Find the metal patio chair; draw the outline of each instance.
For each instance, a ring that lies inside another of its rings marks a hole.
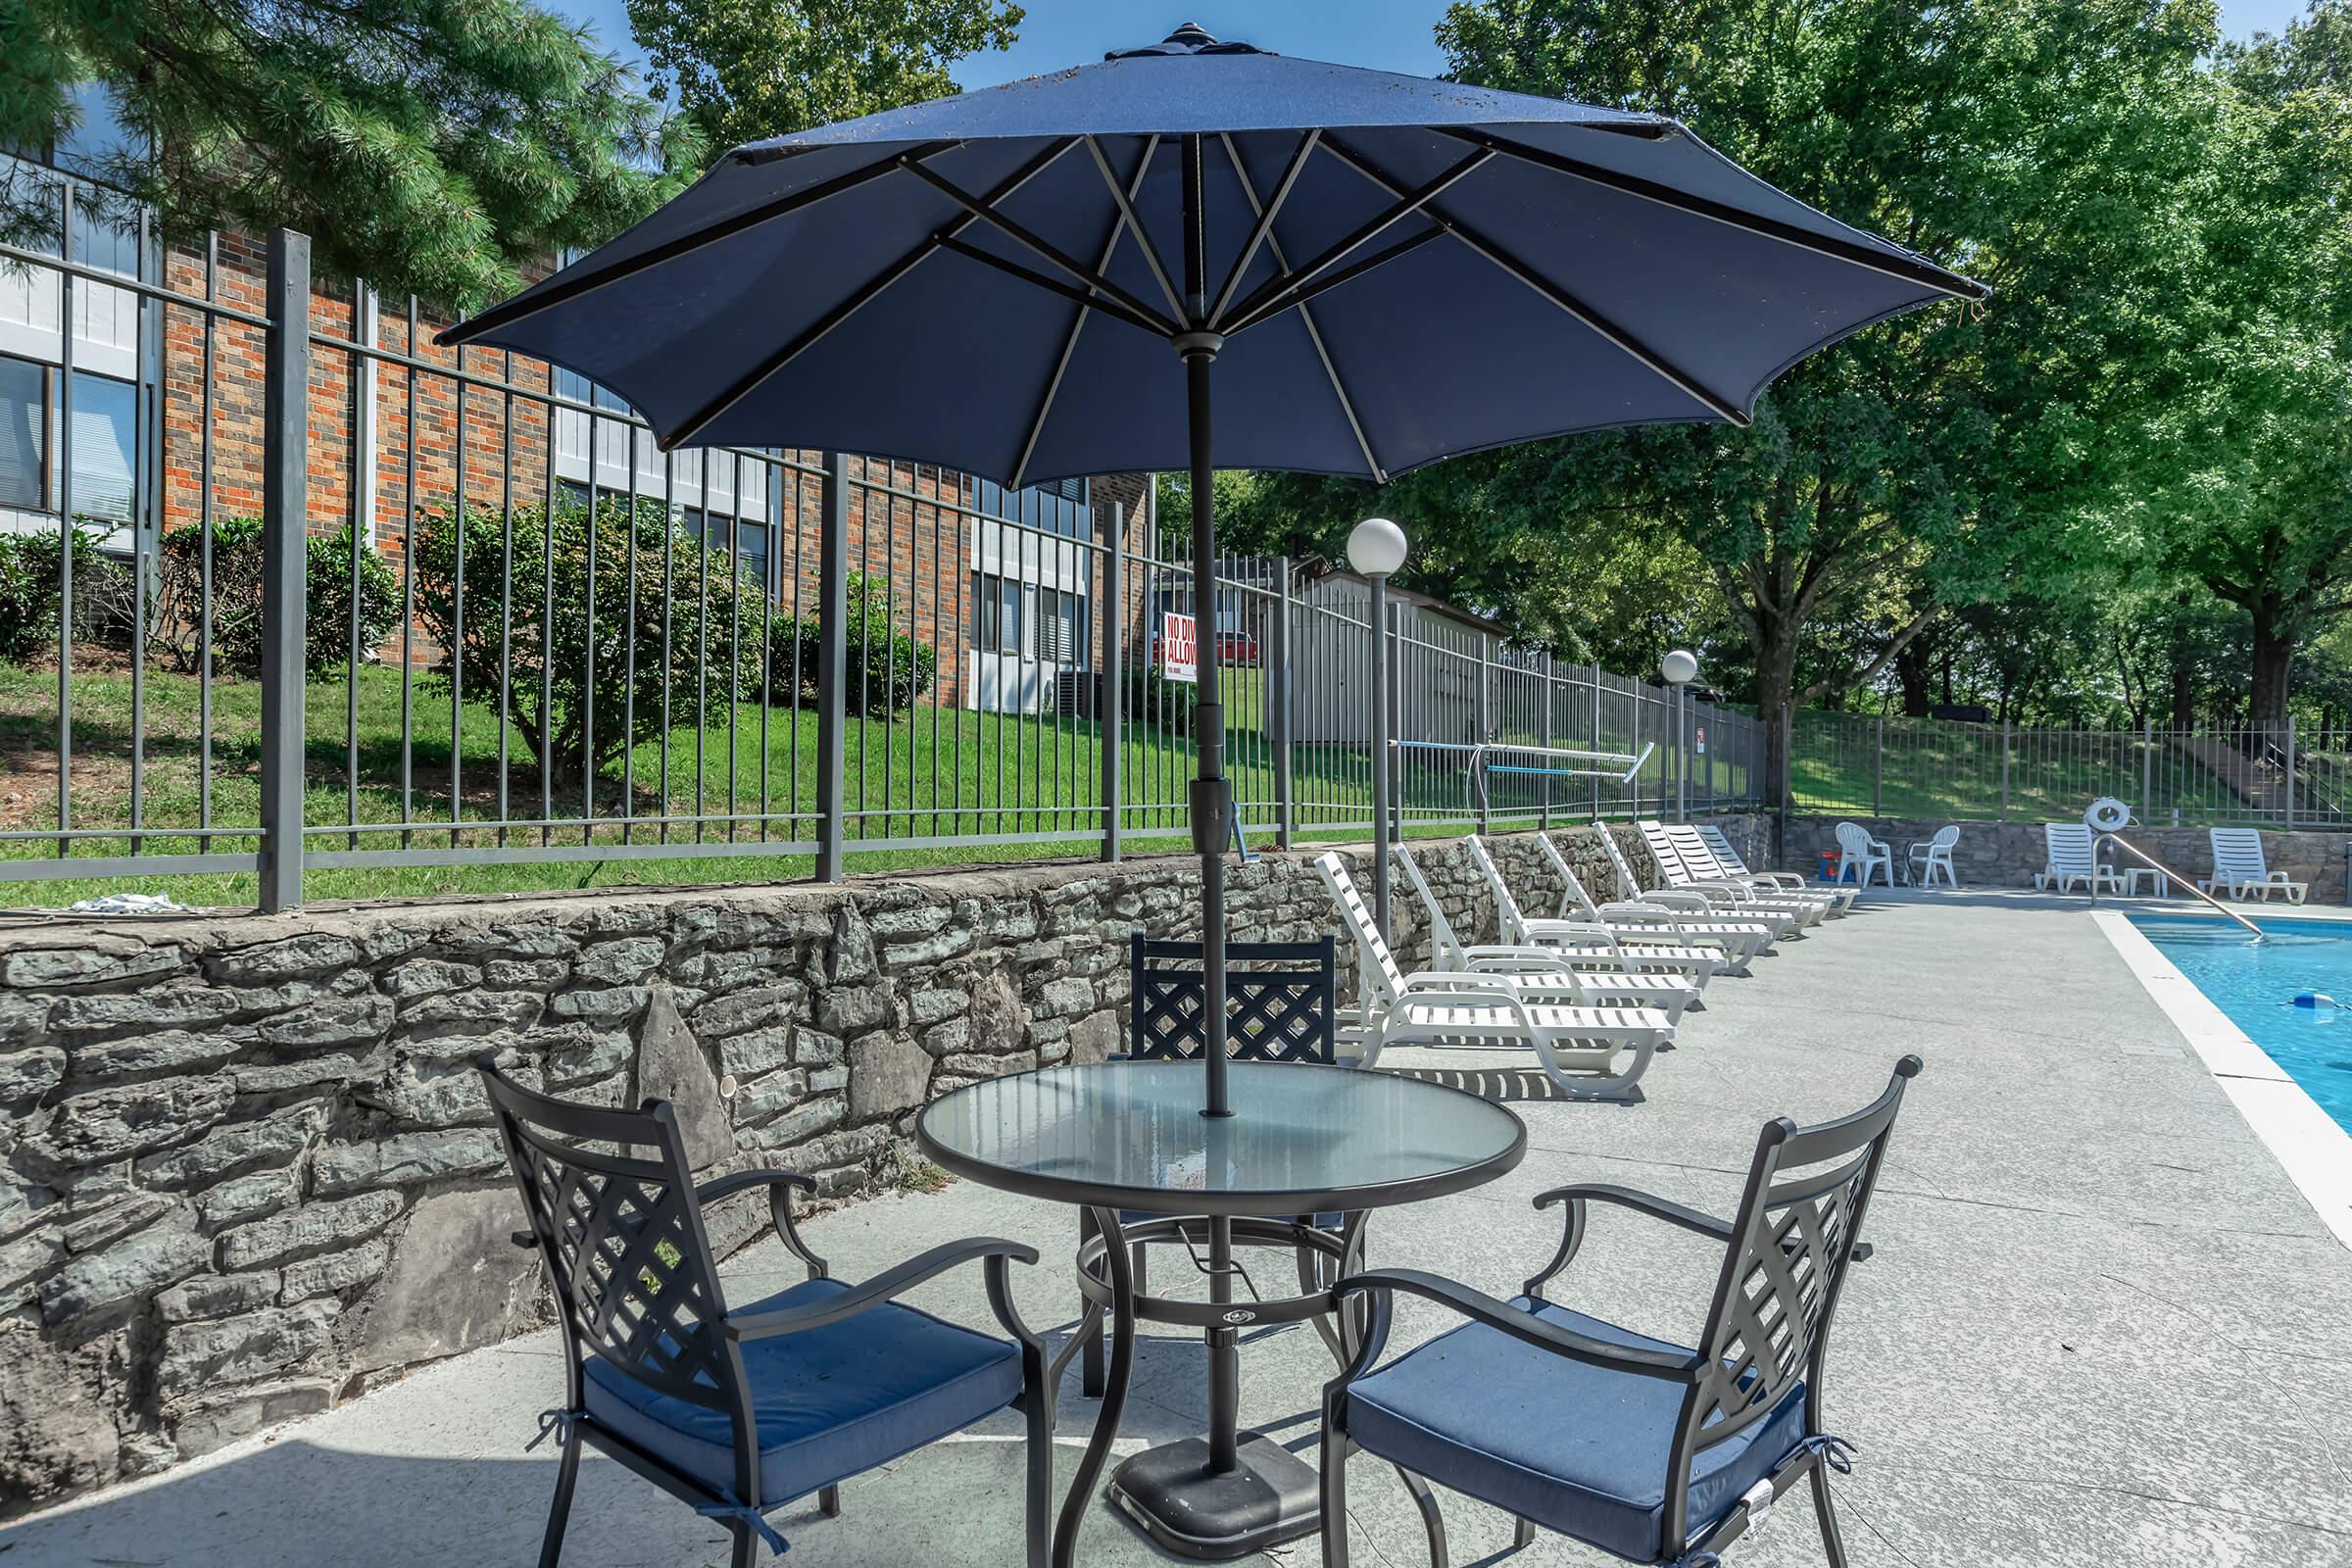
[[[1329,934],[1305,943],[1228,942],[1228,1057],[1234,1060],[1336,1064],[1336,945]],[[1198,941],[1149,939],[1137,931],[1130,938],[1130,1049],[1115,1060],[1199,1059],[1204,1047],[1204,995]],[[1082,1392],[1091,1398],[1102,1393],[1107,1326],[1081,1352]],[[1147,1295],[1148,1240],[1128,1244],[1135,1292]],[[1167,1216],[1123,1209],[1121,1223],[1163,1229]],[[1333,1212],[1312,1217],[1318,1228],[1337,1231],[1345,1217]],[[1094,1239],[1091,1212],[1080,1210],[1080,1247]],[[1299,1259],[1302,1287],[1320,1258],[1301,1250]]]
[[[1849,1469],[1846,1442],[1824,1432],[1820,1413],[1824,1342],[1905,1088],[1922,1061],[1906,1054],[1878,1100],[1854,1114],[1805,1129],[1780,1117],[1762,1129],[1736,1219],[1727,1222],[1646,1194],[1609,1185],[1574,1184],[1538,1197],[1537,1207],[1565,1203],[1565,1234],[1551,1260],[1508,1302],[1423,1271],[1380,1270],[1349,1276],[1335,1289],[1369,1300],[1369,1329],[1348,1367],[1326,1388],[1321,1461],[1325,1568],[1348,1568],[1347,1455],[1353,1447],[1512,1513],[1521,1547],[1539,1524],[1633,1562],[1709,1568],[1729,1544],[1763,1527],[1781,1494],[1808,1479],[1832,1568],[1845,1561],[1826,1472]],[[1724,1258],[1697,1348],[1652,1339],[1545,1300],[1544,1289],[1579,1252],[1592,1203],[1609,1203],[1723,1243]],[[1470,1321],[1380,1366],[1396,1295],[1424,1297]],[[1443,1532],[1432,1531],[1433,1561],[1444,1568]]]
[[[565,1403],[542,1416],[540,1439],[559,1439],[560,1466],[540,1568],[558,1564],[583,1444],[593,1446],[733,1533],[733,1568],[750,1568],[760,1543],[786,1549],[766,1511],[813,1493],[826,1516],[840,1512],[838,1483],[964,1428],[1010,1403],[1025,1416],[1027,1564],[1047,1563],[1051,1509],[1053,1410],[1043,1344],[1020,1320],[1010,1298],[1007,1261],[1035,1262],[1034,1248],[987,1237],[944,1244],[856,1286],[835,1280],[795,1229],[790,1195],[814,1186],[794,1172],[756,1169],[695,1185],[673,1107],[656,1100],[633,1111],[561,1102],[523,1089],[477,1056],[531,1227],[523,1242],[537,1245],[553,1282],[565,1352]],[[765,1188],[777,1237],[808,1269],[806,1282],[730,1310],[701,1215],[710,1201]],[[895,1298],[957,1265],[982,1261],[990,1304],[1010,1340],[975,1332],[900,1304]]]

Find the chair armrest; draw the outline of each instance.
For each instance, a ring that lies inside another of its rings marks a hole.
[[[1566,1205],[1562,1238],[1550,1260],[1524,1283],[1524,1294],[1536,1297],[1549,1281],[1562,1272],[1581,1250],[1588,1229],[1588,1202],[1598,1201],[1626,1208],[1729,1245],[1735,1237],[1732,1224],[1645,1192],[1609,1184],[1576,1183],[1544,1192],[1533,1200],[1539,1210],[1562,1203]]]
[[[1544,1192],[1533,1200],[1538,1210],[1563,1202],[1601,1201],[1640,1212],[1690,1231],[1729,1243],[1735,1234],[1733,1224],[1689,1207],[1642,1191],[1608,1184],[1574,1183]]]
[[[729,1341],[742,1342],[799,1333],[839,1322],[885,1302],[956,1266],[977,1260],[1007,1259],[1034,1264],[1040,1254],[1029,1245],[999,1238],[976,1238],[936,1247],[824,1301],[773,1311],[728,1316],[717,1325]]]
[[[698,1207],[746,1192],[764,1187],[768,1190],[771,1221],[779,1239],[808,1269],[810,1278],[824,1277],[829,1271],[828,1263],[808,1247],[798,1231],[790,1200],[793,1191],[813,1195],[818,1190],[813,1180],[795,1172],[771,1168],[746,1170],[697,1185],[695,1192]]]
[[[1546,1321],[1530,1312],[1464,1285],[1423,1271],[1395,1269],[1371,1271],[1343,1278],[1333,1289],[1335,1298],[1366,1293],[1385,1298],[1400,1293],[1420,1297],[1527,1344],[1570,1359],[1671,1382],[1691,1382],[1705,1362],[1697,1354],[1678,1355],[1615,1345]]]

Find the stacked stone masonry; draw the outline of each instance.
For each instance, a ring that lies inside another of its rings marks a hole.
[[[889,1185],[907,1161],[912,1113],[932,1097],[991,1075],[1114,1053],[1124,1040],[1129,933],[1198,934],[1195,870],[1172,857],[813,885],[374,907],[278,917],[51,920],[0,928],[0,1517],[201,1453],[270,1423],[328,1407],[409,1368],[548,1322],[537,1257],[508,1240],[522,1218],[470,1056],[489,1050],[521,1082],[564,1097],[618,1105],[656,1095],[676,1104],[693,1160],[710,1173],[779,1164],[813,1177],[828,1200]],[[1303,939],[1337,927],[1307,855],[1228,867],[1232,929],[1268,939]],[[1415,851],[1458,928],[1493,939],[1493,906],[1459,844],[1429,842]],[[1531,840],[1494,840],[1510,881],[1547,913],[1558,891]],[[711,1211],[712,1237],[729,1251],[756,1236],[764,1214],[750,1197]],[[1395,923],[1407,960],[1426,953],[1425,922],[1400,882]],[[1562,837],[1596,892],[1611,881],[1589,828]],[[1755,856],[1761,819],[1729,818]],[[1354,956],[1343,941],[1344,996],[1353,994]]]

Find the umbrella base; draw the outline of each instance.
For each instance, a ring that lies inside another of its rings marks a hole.
[[[1130,1456],[1113,1472],[1107,1492],[1112,1504],[1163,1550],[1192,1560],[1232,1560],[1315,1532],[1319,1524],[1318,1473],[1281,1446],[1259,1434],[1244,1432],[1239,1439],[1237,1468],[1221,1475],[1208,1472],[1206,1440],[1190,1437]]]

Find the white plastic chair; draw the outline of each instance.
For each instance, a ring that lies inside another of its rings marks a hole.
[[[1857,874],[1857,887],[1867,887],[1875,870],[1889,888],[1893,886],[1891,849],[1886,842],[1874,838],[1857,823],[1842,820],[1836,825],[1835,835],[1839,846],[1839,860],[1836,880],[1842,884],[1850,868]]]
[[[2290,904],[2302,905],[2307,893],[2307,884],[2294,882],[2285,870],[2268,868],[2260,829],[2248,827],[2211,827],[2208,832],[2216,873],[2199,884],[2212,894],[2226,892],[2235,902],[2256,895],[2267,904],[2273,892],[2282,893]]]
[[[1937,830],[1929,841],[1914,841],[1907,849],[1907,864],[1914,885],[1922,888],[1934,885],[1936,874],[1940,868],[1946,885],[1956,890],[1957,884],[1951,855],[1960,838],[1960,828],[1956,825],[1947,825]]]

